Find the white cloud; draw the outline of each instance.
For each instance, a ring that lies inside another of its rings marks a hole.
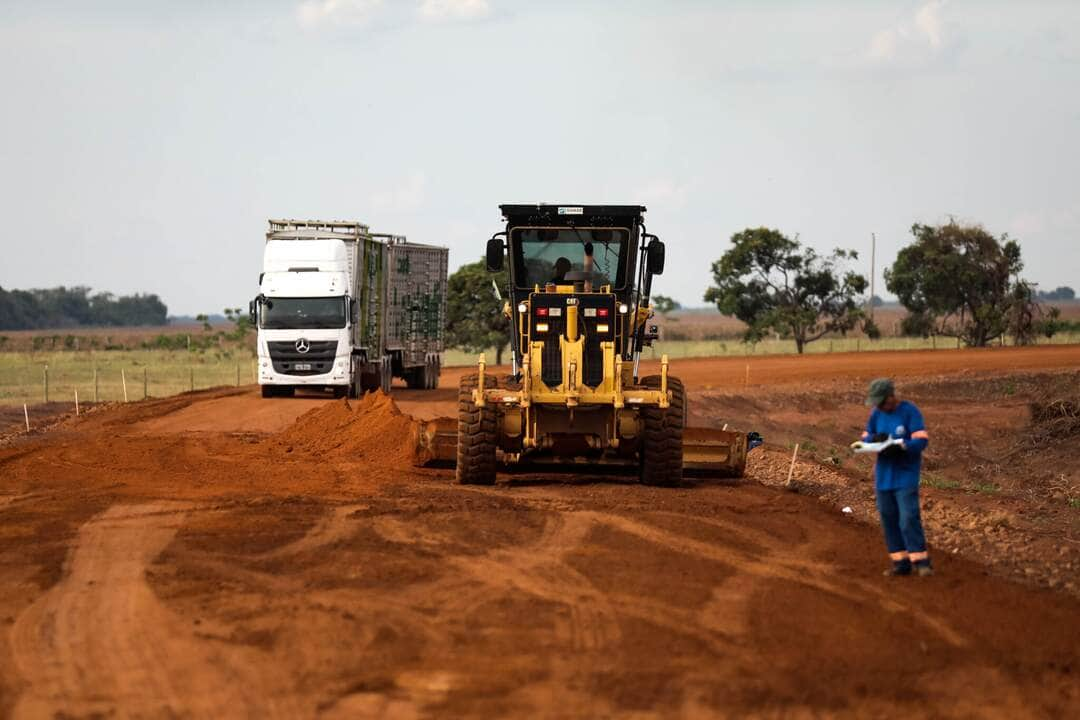
[[[416,12],[420,19],[429,22],[437,22],[457,20],[471,20],[483,18],[489,15],[491,9],[488,0],[423,0]]]
[[[383,5],[383,0],[305,0],[297,8],[296,14],[299,24],[305,28],[313,28],[325,25],[345,25],[358,26],[367,24]]]
[[[942,21],[940,12],[945,0],[931,0],[918,9],[915,15],[915,25],[918,30],[926,39],[932,47],[937,48],[942,45]]]
[[[929,0],[918,7],[913,16],[904,19],[892,26],[881,30],[872,36],[867,53],[870,59],[876,62],[909,61],[921,59],[942,49],[945,45],[945,24],[942,18],[942,9],[945,5],[946,0]]]
[[[367,200],[372,211],[401,212],[408,212],[418,209],[422,204],[425,198],[427,182],[427,175],[422,171],[415,171],[403,180],[399,185],[372,193]]]

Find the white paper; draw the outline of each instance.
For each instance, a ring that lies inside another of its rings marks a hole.
[[[851,445],[851,449],[857,453],[877,453],[882,451],[889,447],[896,445],[903,446],[903,440],[900,438],[892,438],[886,441],[870,443],[861,441],[857,441]]]

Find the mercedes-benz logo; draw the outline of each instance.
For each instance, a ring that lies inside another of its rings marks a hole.
[[[310,348],[310,342],[304,338],[299,338],[295,344],[295,348],[298,353],[305,354],[309,352]]]

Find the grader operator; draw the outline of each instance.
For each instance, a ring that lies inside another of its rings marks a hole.
[[[510,317],[511,372],[507,375],[493,372],[480,355],[477,372],[464,376],[459,385],[456,443],[456,478],[461,484],[494,484],[498,467],[546,465],[621,465],[636,471],[644,484],[668,486],[679,484],[685,470],[740,476],[746,464],[747,436],[737,432],[686,427],[687,407],[683,383],[670,373],[667,355],[660,357],[659,373],[638,377],[642,350],[656,338],[649,301],[653,279],[664,271],[665,247],[661,240],[645,231],[643,206],[500,205],[507,227],[487,241],[487,269],[500,272],[508,259],[509,295],[504,310]],[[420,440],[436,458],[448,455],[450,435],[431,426]]]

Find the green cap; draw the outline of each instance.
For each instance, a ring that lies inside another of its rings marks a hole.
[[[895,388],[893,382],[887,378],[880,378],[872,381],[869,386],[866,405],[876,406],[879,405],[889,397],[895,394]]]

